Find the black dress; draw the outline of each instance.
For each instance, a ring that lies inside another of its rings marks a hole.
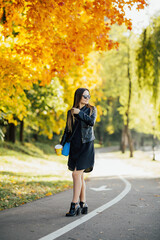
[[[75,122],[73,126],[73,132],[76,127],[76,129],[72,139],[70,143],[70,150],[68,160],[68,169],[74,172],[75,166],[77,170],[83,170],[84,168],[84,172],[90,172],[93,170],[94,162],[94,157],[95,153],[94,148],[94,140],[86,143],[82,143],[81,134],[81,122],[79,121],[82,121],[77,114],[74,114],[75,118]],[[81,111],[83,108],[82,106]]]

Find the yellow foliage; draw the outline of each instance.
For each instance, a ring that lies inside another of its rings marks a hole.
[[[115,47],[117,43],[114,43],[109,40],[109,36],[110,26],[115,23],[121,24],[124,22],[131,29],[131,22],[125,18],[124,6],[131,6],[135,3],[137,3],[137,8],[143,8],[145,5],[145,0],[135,0],[126,2],[125,0],[120,1],[112,0],[108,1],[104,0],[94,1],[86,1],[82,0],[78,1],[73,0],[63,1],[48,0],[48,1],[31,0],[25,1],[21,0],[15,1],[1,1],[0,15],[3,19],[3,27],[1,27],[1,34],[6,40],[9,35],[12,40],[12,50],[11,55],[15,53],[19,55],[19,58],[27,60],[30,65],[34,64],[39,67],[40,72],[43,72],[46,65],[50,65],[50,69],[46,74],[44,73],[42,81],[48,83],[50,78],[55,76],[64,77],[72,66],[76,65],[82,65],[84,62],[82,55],[87,56],[90,51],[93,50],[93,43],[95,43],[94,48],[96,50],[107,50]]]
[[[1,94],[0,99],[0,110],[4,105],[5,111],[12,111],[21,121],[27,114],[27,101],[23,90],[31,88],[33,83],[42,82],[39,84],[43,86],[50,83],[53,77],[57,77],[61,79],[61,83],[66,90],[68,99],[70,101],[76,88],[80,86],[88,87],[91,91],[93,104],[96,99],[100,100],[103,94],[99,90],[101,84],[101,80],[96,73],[100,66],[95,64],[94,60],[88,62],[87,57],[92,50],[100,51],[112,49],[117,47],[118,43],[114,42],[109,39],[109,34],[111,25],[116,23],[120,24],[125,23],[131,30],[131,22],[125,18],[124,6],[131,6],[136,3],[138,9],[143,8],[146,4],[144,0],[135,0],[131,1],[101,0],[96,1],[90,0],[85,1],[81,0],[77,1],[73,0],[64,1],[50,0],[45,1],[35,0],[18,0],[6,1],[0,0],[0,16],[1,20],[0,31],[0,90]],[[69,74],[71,69],[79,65],[79,70],[76,70],[78,77],[73,79]],[[16,122],[12,116],[8,114],[8,120]],[[48,135],[51,139],[51,134]]]
[[[45,195],[47,196],[51,196],[52,194],[53,193],[49,192]]]
[[[108,125],[106,128],[106,129],[109,134],[113,134],[114,133],[114,129],[112,125]]]

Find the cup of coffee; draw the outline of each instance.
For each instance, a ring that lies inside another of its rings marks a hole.
[[[62,153],[62,148],[63,146],[59,144],[58,143],[55,147],[56,154],[60,156]]]

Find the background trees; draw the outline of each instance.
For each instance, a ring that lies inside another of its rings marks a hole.
[[[139,45],[140,40],[144,35],[140,36],[140,39],[133,34],[129,34],[126,28],[122,26],[123,27],[113,26],[111,33],[111,37],[119,42],[119,48],[116,50],[112,50],[108,52],[104,52],[100,55],[99,60],[101,62],[103,69],[101,73],[103,85],[103,90],[106,100],[102,102],[104,107],[106,104],[107,112],[107,116],[101,119],[99,126],[101,126],[101,130],[102,135],[106,134],[113,135],[117,134],[117,140],[120,140],[118,131],[121,131],[121,142],[120,146],[123,153],[127,144],[129,145],[130,151],[130,156],[133,156],[133,145],[136,145],[138,139],[132,139],[130,130],[134,133],[135,131],[140,133],[153,134],[153,122],[156,118],[157,114],[155,105],[152,97],[153,91],[150,84],[147,88],[147,80],[152,81],[150,78],[150,69],[154,64],[152,60],[154,58],[149,56],[146,52],[150,49],[145,49],[146,55],[144,56],[139,54],[145,53],[143,47]],[[149,68],[150,62],[144,64],[144,57],[153,63]],[[157,138],[159,135],[158,127],[156,127],[157,131],[156,132]],[[148,72],[143,72],[144,66],[146,67]],[[117,113],[115,117],[114,117],[113,113]],[[156,76],[152,73],[153,78]],[[150,54],[154,54],[153,50]],[[157,84],[156,89],[159,88]]]
[[[152,114],[152,121],[153,121],[157,122],[156,127],[158,131],[157,135],[160,129],[160,94],[159,96],[160,88],[160,70],[159,72],[160,66],[160,41],[159,43],[160,35],[160,16],[153,18],[151,24],[145,29],[141,35],[139,42],[139,46],[137,50],[138,79],[140,90],[145,89],[146,92],[148,92],[150,101],[151,101],[154,114]],[[151,106],[150,109],[151,111]]]

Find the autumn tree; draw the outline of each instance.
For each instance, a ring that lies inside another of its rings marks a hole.
[[[84,65],[88,55],[92,51],[100,51],[109,50],[118,46],[117,41],[111,40],[109,36],[111,26],[116,23],[120,25],[123,23],[131,30],[131,21],[125,17],[125,7],[131,8],[135,3],[138,10],[143,8],[146,4],[145,0],[136,0],[130,1],[120,0],[82,0],[78,1],[72,0],[59,1],[51,0],[46,1],[16,0],[8,1],[0,0],[0,17],[1,21],[0,30],[0,70],[1,74],[0,79],[0,110],[7,114],[8,121],[16,124],[15,115],[21,122],[28,112],[26,106],[27,100],[24,91],[32,88],[33,84],[40,82],[41,87],[49,84],[54,77],[58,77],[60,81],[60,85],[68,85],[69,87],[66,92],[69,90],[71,85],[68,84],[69,74],[74,67]],[[15,108],[16,105],[20,106],[20,110]]]
[[[122,1],[112,0],[108,1],[104,0],[95,1],[91,0],[86,1],[82,0],[78,1],[73,0],[63,1],[52,0],[46,1],[26,1],[22,0],[12,1],[0,1],[1,35],[2,45],[3,51],[3,55],[7,56],[9,63],[3,70],[0,87],[5,91],[4,83],[8,81],[8,70],[12,75],[12,82],[7,86],[11,88],[20,84],[25,87],[24,81],[27,81],[29,85],[37,79],[41,80],[42,85],[50,82],[52,77],[57,76],[61,78],[67,75],[68,71],[72,66],[84,64],[84,57],[93,50],[103,51],[117,46],[117,42],[114,42],[109,38],[110,26],[116,23],[120,24],[125,23],[130,30],[131,28],[131,22],[125,16],[125,12],[124,7],[127,6],[130,8],[135,4],[137,4],[137,9],[141,9],[146,4],[144,0]],[[23,69],[29,67],[29,73],[18,84],[15,75],[20,76],[17,72],[13,71],[15,64]],[[19,64],[14,61],[19,60]],[[3,58],[1,50],[1,59]],[[11,57],[13,60],[9,61]],[[36,72],[36,78],[34,73],[34,72]]]

